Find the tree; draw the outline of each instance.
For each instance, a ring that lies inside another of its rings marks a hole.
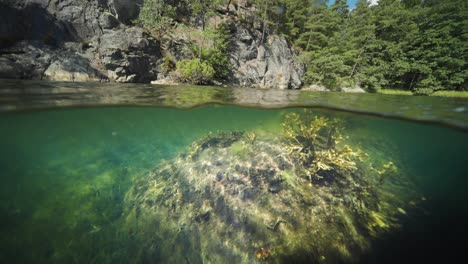
[[[451,0],[442,2],[428,2],[420,9],[419,24],[420,33],[412,42],[412,50],[407,54],[412,61],[410,73],[411,79],[410,89],[418,93],[429,93],[435,90],[447,89],[466,90],[467,88],[468,71],[467,67],[468,53],[468,12],[466,2],[461,0]]]
[[[143,5],[140,10],[140,14],[138,20],[137,18],[136,23],[150,30],[159,38],[165,34],[170,28],[176,15],[176,8],[172,6],[167,4],[164,0],[145,0]]]
[[[211,17],[215,15],[217,7],[222,5],[225,3],[224,0],[195,0],[191,1],[188,1],[188,4],[191,10],[193,16],[198,19],[198,20],[201,24],[202,28],[202,30],[205,30],[207,20]]]

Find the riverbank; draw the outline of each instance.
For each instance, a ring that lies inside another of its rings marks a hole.
[[[431,96],[448,97],[461,98],[468,98],[468,91],[437,91],[431,94],[429,95]],[[413,95],[412,91],[393,89],[383,89],[377,92],[380,94],[393,95]]]

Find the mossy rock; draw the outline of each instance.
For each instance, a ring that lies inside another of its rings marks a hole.
[[[144,178],[127,194],[124,226],[141,244],[140,260],[157,256],[157,260],[166,263],[186,262],[195,263],[284,263],[293,261],[315,263],[357,262],[362,254],[369,250],[372,239],[399,227],[401,211],[411,209],[404,206],[406,197],[416,196],[412,185],[399,186],[398,193],[403,191],[407,194],[402,196],[397,193],[390,195],[388,186],[375,184],[375,169],[355,158],[356,170],[348,171],[342,169],[340,164],[329,164],[328,172],[335,175],[336,179],[311,182],[308,176],[304,174],[304,163],[299,161],[294,153],[288,152],[289,141],[278,135],[249,136],[245,133],[222,133],[217,135],[210,135],[194,143],[188,150],[172,160],[160,164],[149,176]],[[397,177],[403,177],[404,173],[399,173]]]

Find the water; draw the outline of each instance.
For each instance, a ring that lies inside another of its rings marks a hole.
[[[47,89],[61,87],[65,84],[44,83],[40,100],[31,90],[21,95],[2,96],[2,109],[28,109],[28,105],[41,111],[4,112],[0,116],[0,163],[2,183],[0,187],[0,263],[226,263],[288,263],[292,261],[325,263],[348,262],[371,263],[424,263],[430,260],[446,261],[450,257],[461,257],[466,243],[468,206],[466,169],[468,144],[466,113],[453,110],[468,106],[467,101],[459,100],[418,98],[420,106],[406,105],[403,97],[366,97],[362,103],[358,97],[343,94],[325,95],[336,108],[350,107],[353,112],[366,112],[368,116],[336,111],[319,108],[313,108],[307,115],[340,120],[342,140],[353,149],[367,153],[355,174],[362,174],[362,179],[344,180],[335,185],[334,180],[313,179],[311,184],[305,175],[290,180],[291,167],[281,170],[267,155],[286,155],[283,124],[290,113],[304,113],[304,107],[282,107],[308,104],[303,100],[323,100],[321,96],[289,93],[290,106],[287,100],[279,100],[263,91],[253,97],[251,89],[240,97],[210,90],[204,98],[194,98],[194,102],[236,103],[233,98],[251,99],[246,105],[265,105],[279,109],[265,109],[209,104],[193,108],[185,93],[177,90],[152,92],[139,95],[146,103],[125,94],[117,94],[119,106],[93,107],[115,103],[115,99],[108,99],[108,103],[89,101],[92,93],[63,96],[59,99]],[[350,206],[346,199],[355,197],[356,189],[349,187],[351,183],[370,189],[361,213],[338,213]],[[275,177],[283,177],[280,186],[259,173],[262,183],[255,185],[253,168],[276,167]],[[387,178],[378,173],[391,160],[399,170]],[[414,122],[408,121],[423,110],[427,115]],[[82,108],[55,108],[77,104],[89,106]],[[339,192],[350,189],[340,195],[328,196],[327,192]],[[226,175],[217,177],[216,168],[221,168]],[[214,200],[220,197],[224,199],[220,208]],[[323,207],[335,214],[330,216],[321,211]],[[388,112],[397,103],[403,108]],[[399,119],[386,119],[379,117],[389,115]],[[190,109],[169,108],[170,104]],[[246,132],[239,137],[229,132]],[[135,105],[155,105],[151,107],[131,106],[133,101]],[[34,91],[36,84],[25,83]],[[301,201],[295,198],[295,193],[302,195]]]

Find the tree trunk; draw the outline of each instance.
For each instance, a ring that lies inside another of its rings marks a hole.
[[[263,19],[263,28],[262,32],[261,43],[264,43],[265,29],[266,31],[265,27],[266,29],[267,16],[268,4],[268,0],[265,0],[265,7]]]

